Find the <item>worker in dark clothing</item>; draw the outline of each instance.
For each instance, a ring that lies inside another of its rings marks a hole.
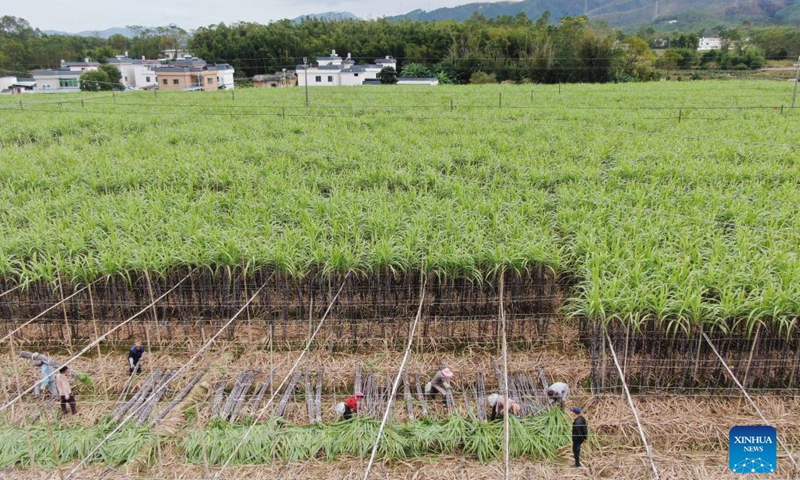
[[[130,349],[128,357],[129,369],[129,374],[133,374],[136,368],[137,373],[141,373],[141,366],[139,363],[145,351],[144,347],[137,341],[134,346]]]
[[[572,446],[575,463],[573,467],[577,468],[581,467],[580,460],[580,451],[582,443],[588,439],[588,427],[585,419],[582,415],[582,411],[578,406],[571,409],[573,418],[572,433]]]
[[[365,395],[361,392],[355,392],[354,396],[350,397],[344,401],[344,410],[342,415],[345,420],[348,420],[352,418],[352,415],[358,411],[358,403]]]

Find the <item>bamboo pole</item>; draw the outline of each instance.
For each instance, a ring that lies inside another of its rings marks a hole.
[[[704,332],[702,335],[735,383],[741,390],[754,409],[755,409],[759,416],[766,425],[771,426],[770,422],[765,417],[759,408],[752,399],[746,390],[736,377],[707,335]],[[785,444],[776,434],[777,441],[783,448],[794,467],[794,471],[798,471],[798,464]]]
[[[399,386],[399,382],[404,370],[410,354],[413,343],[415,330],[421,316],[425,295],[425,283],[423,279],[421,283],[421,298],[416,317],[408,336],[408,343],[390,394],[382,421],[378,431],[377,435],[367,467],[364,474],[364,480],[368,479],[381,439],[382,434],[391,411],[391,408]]]
[[[499,299],[498,305],[502,332],[502,348],[503,370],[503,387],[505,398],[504,413],[503,417],[504,421],[503,446],[504,452],[504,476],[505,480],[509,480],[510,476],[509,441],[509,411],[511,404],[511,400],[509,396],[508,371],[508,365],[506,320],[503,301],[504,301],[504,271],[500,271],[500,276]]]
[[[651,447],[648,442],[638,414],[638,410],[632,400],[625,378],[624,374],[618,360],[611,340],[607,332],[604,332],[608,340],[608,345],[611,351],[612,357],[618,372],[630,407],[634,415],[641,438],[645,447],[646,452],[649,459],[653,475],[651,477],[655,480],[659,480],[659,475],[653,456]]]
[[[55,308],[59,306],[64,302],[70,299],[79,294],[90,287],[88,285],[84,287],[58,302],[53,305],[19,326],[15,328],[10,332],[5,335],[0,341],[0,345],[1,344],[13,336],[17,332],[26,326],[40,318]]]
[[[62,366],[68,366],[81,356],[94,347],[100,342],[112,333],[127,324],[140,314],[146,311],[146,307],[124,321],[117,324],[117,325],[107,332],[93,341],[79,352],[68,359]],[[7,403],[0,407],[0,413],[8,408],[16,402],[20,400],[23,395],[32,391],[35,387],[31,387],[23,392]],[[158,300],[165,297],[186,279],[190,276],[188,275],[169,290],[162,295]]]
[[[154,299],[154,295],[152,285],[149,274],[146,269],[144,272],[147,283],[148,290],[151,303],[153,319],[155,323],[156,329],[156,340],[160,346],[162,343],[160,325],[158,319],[157,311],[156,306],[156,302]],[[150,345],[147,346],[150,348]]]
[[[70,353],[71,355],[73,346],[72,339],[72,332],[71,327],[69,323],[68,316],[66,308],[64,295],[63,288],[63,283],[61,279],[60,271],[58,275],[59,281],[58,287],[61,300],[61,307],[63,314],[64,322],[66,330],[66,342],[69,347]]]

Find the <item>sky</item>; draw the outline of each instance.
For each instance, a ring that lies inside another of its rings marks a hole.
[[[72,33],[87,30],[99,30],[130,25],[139,25],[151,27],[167,25],[173,23],[187,30],[222,22],[226,24],[241,21],[264,23],[285,18],[295,18],[302,15],[332,11],[348,11],[361,18],[370,19],[406,13],[416,9],[431,10],[443,7],[451,7],[479,0],[333,0],[329,1],[313,0],[152,0],[40,0],[23,2],[8,2],[2,9],[2,14],[25,18],[35,29],[64,31]]]

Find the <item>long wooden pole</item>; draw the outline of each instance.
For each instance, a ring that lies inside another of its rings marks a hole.
[[[506,319],[504,311],[504,271],[500,271],[499,314],[501,322],[502,334],[502,344],[504,404],[504,436],[503,440],[504,456],[504,479],[509,480],[510,476],[509,433],[509,414],[511,399],[509,398],[508,377],[507,333],[506,330]]]
[[[701,333],[704,338],[733,380],[742,391],[744,395],[766,425],[771,426],[770,422],[765,417],[759,408],[752,399],[744,387],[736,377],[723,358],[719,353],[714,345],[705,333]],[[785,443],[780,440],[780,437],[776,437],[778,442],[783,448],[794,467],[796,472],[798,469],[798,464],[785,444]]]
[[[618,371],[630,407],[634,415],[640,435],[646,450],[651,466],[653,474],[652,477],[655,480],[659,480],[659,474],[653,456],[651,447],[648,442],[638,414],[638,410],[633,402],[621,367],[618,360],[611,340],[606,331],[604,336],[607,340],[612,356],[614,362]]]

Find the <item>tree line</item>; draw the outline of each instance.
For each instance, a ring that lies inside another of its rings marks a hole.
[[[553,83],[651,80],[660,77],[659,69],[687,69],[696,68],[745,69],[763,66],[767,58],[796,57],[800,52],[800,29],[792,27],[742,27],[717,31],[660,33],[650,27],[628,34],[591,21],[585,16],[563,18],[554,24],[546,13],[534,21],[523,14],[488,19],[478,14],[463,22],[391,22],[384,19],[370,21],[352,20],[335,22],[308,18],[298,23],[286,20],[263,24],[244,22],[231,25],[220,24],[199,28],[191,34],[173,25],[154,29],[134,26],[134,38],[115,35],[107,39],[66,35],[48,35],[31,27],[26,20],[13,17],[0,17],[0,75],[22,75],[36,68],[57,68],[60,60],[79,60],[87,58],[104,63],[107,58],[127,52],[132,57],[160,58],[162,49],[186,48],[209,62],[227,62],[234,66],[239,78],[289,69],[335,50],[343,55],[352,53],[356,63],[369,63],[388,54],[398,59],[399,73],[405,76],[437,76],[443,82],[460,83],[494,81]],[[722,36],[726,48],[709,53],[696,51],[701,33]]]

